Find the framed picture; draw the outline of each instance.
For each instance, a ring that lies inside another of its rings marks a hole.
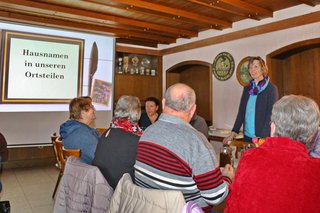
[[[112,84],[108,82],[96,79],[95,79],[93,88],[92,93],[92,102],[95,103],[106,106],[108,107],[110,103],[110,98],[112,94]]]
[[[236,71],[238,82],[243,86],[245,86],[249,84],[249,83],[252,79],[249,73],[248,66],[248,65],[250,58],[248,55],[247,57],[243,58],[239,63],[237,67],[237,71]]]
[[[220,52],[215,58],[213,62],[213,73],[217,80],[224,81],[229,79],[232,75],[235,67],[234,60],[231,54],[227,52]]]

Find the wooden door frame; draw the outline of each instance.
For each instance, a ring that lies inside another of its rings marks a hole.
[[[274,70],[273,63],[273,61],[278,60],[282,60],[292,55],[305,50],[310,49],[317,47],[320,47],[320,38],[313,38],[315,39],[310,39],[293,43],[286,46],[280,48],[270,53],[266,56],[266,62],[269,69],[269,75],[272,82],[276,84],[276,86],[278,86],[280,98],[283,94],[283,85],[277,85],[277,80],[273,79],[280,76],[280,79],[278,79],[278,83],[283,80],[282,74],[283,70],[280,70],[280,75],[278,74],[279,70]]]
[[[191,60],[189,61],[185,61],[174,65],[165,71],[166,83],[165,89],[166,88],[168,87],[167,82],[167,73],[176,72],[177,69],[190,66],[202,66],[207,67],[208,72],[209,86],[210,87],[209,90],[209,105],[210,109],[209,113],[210,119],[211,124],[213,120],[213,105],[212,107],[213,99],[213,88],[212,81],[213,83],[212,76],[212,65],[211,63],[195,60]],[[179,73],[182,71],[178,72]]]
[[[298,52],[302,50],[314,47],[315,45],[319,45],[320,47],[320,38],[316,38],[314,39],[310,39],[290,44],[286,46],[280,48],[270,53],[266,56],[266,62],[269,69],[269,75],[272,76],[273,72],[275,72],[276,71],[272,70],[272,60],[275,58],[284,58],[288,55],[290,55]]]

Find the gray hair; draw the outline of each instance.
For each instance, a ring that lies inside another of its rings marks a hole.
[[[123,95],[125,96],[121,96],[116,105],[114,113],[114,117],[117,118],[129,118],[127,119],[131,122],[138,122],[139,118],[140,120],[141,112],[141,105],[138,97]]]
[[[183,111],[185,112],[190,110],[195,103],[196,101],[196,96],[194,91],[192,88],[185,84],[178,83],[171,86],[167,89],[164,97],[165,101],[165,105],[176,111]]]
[[[310,150],[313,146],[313,139],[318,129],[320,121],[320,115],[319,108],[316,102],[310,98],[299,95],[289,95],[283,97],[275,103],[272,110],[271,121],[275,123],[276,128],[274,136],[282,136],[287,137],[300,142],[306,145],[307,149]]]

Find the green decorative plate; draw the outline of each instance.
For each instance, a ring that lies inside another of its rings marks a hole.
[[[227,52],[220,52],[215,58],[213,62],[213,73],[216,78],[221,81],[224,81],[229,79],[232,75],[234,71],[235,65],[234,60],[231,54]]]

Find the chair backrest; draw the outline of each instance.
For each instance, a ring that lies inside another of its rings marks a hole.
[[[185,204],[185,200],[181,191],[169,190],[163,190],[143,188],[138,186],[133,183],[131,178],[129,174],[125,173],[122,177],[118,183],[113,195],[108,213],[122,212],[131,213],[149,212],[166,213],[180,213]]]
[[[79,149],[67,149],[63,147],[63,145],[61,137],[58,137],[55,142],[56,144],[57,151],[59,159],[61,163],[61,168],[63,173],[65,167],[66,161],[66,159],[70,156],[74,156],[79,158],[81,155],[81,150]]]
[[[57,133],[55,132],[51,134],[51,139],[52,143],[55,142],[58,137],[59,137]]]
[[[62,177],[59,189],[56,198],[53,213],[79,212],[102,213],[106,213],[109,208],[113,192],[112,188],[105,179],[98,167],[81,162],[80,159],[70,155],[66,162],[64,173]]]
[[[66,159],[70,156],[74,156],[79,158],[81,154],[81,150],[79,149],[65,149],[65,148],[64,146],[62,150],[63,152],[64,159]]]
[[[59,137],[55,131],[52,135],[51,133],[51,143],[52,141],[55,156],[58,168],[61,168],[61,162],[58,155],[58,151],[56,145],[56,139]]]
[[[101,136],[104,132],[105,132],[107,128],[96,128],[96,129]]]
[[[61,137],[57,137],[54,143],[54,144],[56,148],[58,158],[60,162],[61,169],[60,169],[63,174],[63,172],[65,164],[65,159],[63,155],[63,146]]]

